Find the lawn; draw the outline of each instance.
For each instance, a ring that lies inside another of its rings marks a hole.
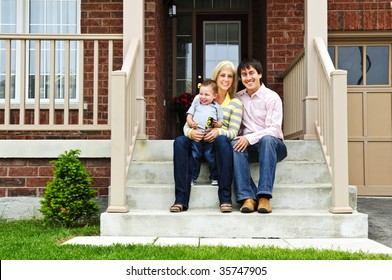
[[[272,247],[237,247],[215,246],[176,246],[134,245],[95,246],[77,245],[60,245],[65,241],[76,236],[88,236],[99,235],[99,225],[68,229],[64,228],[43,226],[41,220],[0,220],[0,260],[7,260],[392,260],[392,256],[378,254],[352,253],[329,250],[303,249],[302,250],[284,249]]]

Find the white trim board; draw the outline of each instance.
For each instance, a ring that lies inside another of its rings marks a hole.
[[[0,158],[57,158],[58,156],[66,151],[80,149],[81,153],[80,158],[111,158],[111,140],[65,140],[61,139],[59,140],[0,140]]]

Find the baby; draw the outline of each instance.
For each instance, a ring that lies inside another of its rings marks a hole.
[[[218,94],[218,90],[216,82],[212,80],[207,80],[201,83],[198,96],[196,96],[187,112],[187,124],[194,129],[198,129],[203,130],[206,134],[214,127],[220,128],[223,124],[223,112],[221,106],[214,101]],[[195,184],[200,172],[200,165],[203,157],[207,160],[210,172],[210,176],[209,178],[212,185],[218,185],[218,173],[215,159],[214,142],[210,143],[202,140],[200,142],[192,141],[192,159],[190,164],[191,184]]]

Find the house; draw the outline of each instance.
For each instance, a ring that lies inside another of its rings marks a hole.
[[[349,194],[350,185],[354,186],[358,195],[392,196],[392,117],[391,94],[392,7],[390,1],[342,0],[146,0],[116,1],[78,0],[58,1],[0,0],[1,15],[0,20],[0,208],[4,217],[20,217],[37,215],[37,203],[52,175],[51,159],[68,149],[80,148],[82,160],[92,174],[94,187],[103,203],[103,208],[108,197],[107,213],[125,213],[129,211],[126,200],[127,175],[134,151],[139,147],[136,140],[171,140],[178,134],[175,115],[167,108],[171,98],[183,92],[197,92],[197,84],[209,76],[212,68],[218,60],[229,59],[236,63],[247,56],[261,59],[265,69],[262,81],[282,96],[285,109],[284,131],[286,140],[320,141],[332,180],[331,213],[352,213]],[[332,92],[333,98],[327,96]]]

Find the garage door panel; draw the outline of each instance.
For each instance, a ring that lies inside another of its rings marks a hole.
[[[392,136],[392,111],[391,93],[373,93],[367,93],[367,133],[369,137]]]
[[[362,92],[358,93],[348,93],[348,136],[351,137],[355,137],[362,136],[364,135],[363,128],[363,103]]]
[[[367,160],[368,174],[367,185],[390,185],[392,189],[392,142],[369,142],[367,145]]]
[[[363,142],[350,142],[348,143],[349,155],[349,181],[351,185],[356,185],[356,186],[365,184],[364,179],[364,153]]]

